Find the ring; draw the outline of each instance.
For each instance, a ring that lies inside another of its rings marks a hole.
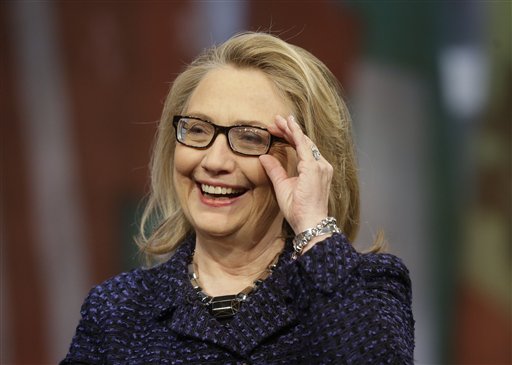
[[[314,158],[316,161],[320,160],[321,156],[321,155],[318,149],[314,144],[311,148],[312,154]]]

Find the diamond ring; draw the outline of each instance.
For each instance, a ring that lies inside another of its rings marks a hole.
[[[320,160],[321,156],[321,155],[318,149],[314,144],[311,148],[312,154],[314,158],[316,161]]]

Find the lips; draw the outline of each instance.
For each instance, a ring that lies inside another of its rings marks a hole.
[[[237,197],[245,193],[248,190],[246,189],[229,187],[212,185],[202,183],[200,186],[202,194],[209,197],[216,198],[232,198]]]

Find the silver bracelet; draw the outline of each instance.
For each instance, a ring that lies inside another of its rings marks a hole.
[[[331,233],[341,233],[341,230],[337,227],[336,223],[336,219],[333,217],[326,217],[318,224],[314,228],[310,228],[296,235],[293,241],[294,253],[292,257],[294,260],[301,254],[305,246],[310,242],[312,238]]]

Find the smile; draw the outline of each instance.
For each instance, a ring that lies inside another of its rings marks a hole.
[[[223,197],[230,198],[237,197],[245,193],[247,191],[244,189],[235,188],[227,187],[216,186],[205,184],[201,184],[201,190],[203,195],[207,195],[213,197]]]

